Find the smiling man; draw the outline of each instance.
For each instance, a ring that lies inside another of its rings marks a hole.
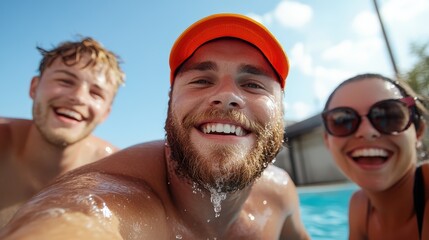
[[[282,145],[284,127],[282,101],[285,82],[289,67],[287,58],[280,44],[264,26],[245,16],[234,14],[214,14],[193,24],[177,39],[170,53],[171,87],[166,126],[166,140],[140,144],[67,174],[26,204],[0,234],[3,239],[28,236],[32,239],[50,239],[58,237],[62,239],[293,239],[310,239],[300,219],[298,196],[294,185],[287,173],[271,164]]]
[[[113,145],[101,139],[91,135],[96,126],[105,120],[109,114],[113,100],[118,88],[124,81],[124,75],[118,64],[117,57],[94,40],[89,37],[77,42],[66,42],[49,51],[38,48],[43,57],[39,67],[40,75],[33,77],[30,87],[30,96],[33,100],[33,120],[0,118],[0,196],[0,226],[4,225],[20,205],[49,183],[57,176],[67,171],[102,158],[118,150]]]

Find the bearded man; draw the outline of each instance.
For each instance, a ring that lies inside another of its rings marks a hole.
[[[176,41],[170,53],[171,87],[168,114],[165,127],[167,140],[141,144],[124,150],[103,160],[68,174],[34,198],[22,208],[0,235],[6,238],[29,236],[33,239],[49,239],[59,236],[63,239],[188,239],[310,239],[300,219],[298,196],[294,185],[287,173],[271,164],[282,145],[284,127],[283,123],[282,98],[289,66],[287,57],[278,41],[265,27],[250,18],[236,14],[215,14],[202,19],[187,28]]]

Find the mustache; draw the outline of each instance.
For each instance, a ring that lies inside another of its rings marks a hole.
[[[200,113],[196,114],[190,113],[185,116],[183,122],[183,126],[188,129],[205,121],[209,119],[220,119],[233,122],[239,125],[244,128],[248,131],[254,132],[256,133],[262,131],[263,125],[256,121],[251,120],[243,113],[234,109],[230,109],[226,110],[211,108],[213,109],[208,109]]]

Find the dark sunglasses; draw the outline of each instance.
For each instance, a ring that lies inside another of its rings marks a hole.
[[[400,99],[390,99],[377,102],[371,106],[367,115],[365,115],[376,130],[383,134],[387,134],[394,135],[406,130],[411,124],[415,113],[413,106],[416,106],[415,98],[411,97],[405,97]],[[354,133],[359,127],[363,117],[354,109],[347,107],[340,107],[322,112],[323,123],[327,132],[332,135],[338,137],[345,137]]]

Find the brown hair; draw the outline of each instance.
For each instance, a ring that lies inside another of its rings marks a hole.
[[[59,44],[51,50],[46,50],[40,47],[37,47],[38,51],[42,54],[43,57],[40,62],[39,69],[39,74],[42,75],[45,70],[53,63],[55,59],[60,58],[65,65],[72,66],[79,63],[84,55],[90,56],[90,58],[83,68],[96,66],[98,64],[105,64],[108,68],[107,72],[111,74],[111,80],[114,85],[116,91],[125,81],[125,75],[119,65],[121,62],[119,56],[103,47],[102,44],[89,37],[85,37],[80,40],[75,42],[69,41],[63,42]]]

